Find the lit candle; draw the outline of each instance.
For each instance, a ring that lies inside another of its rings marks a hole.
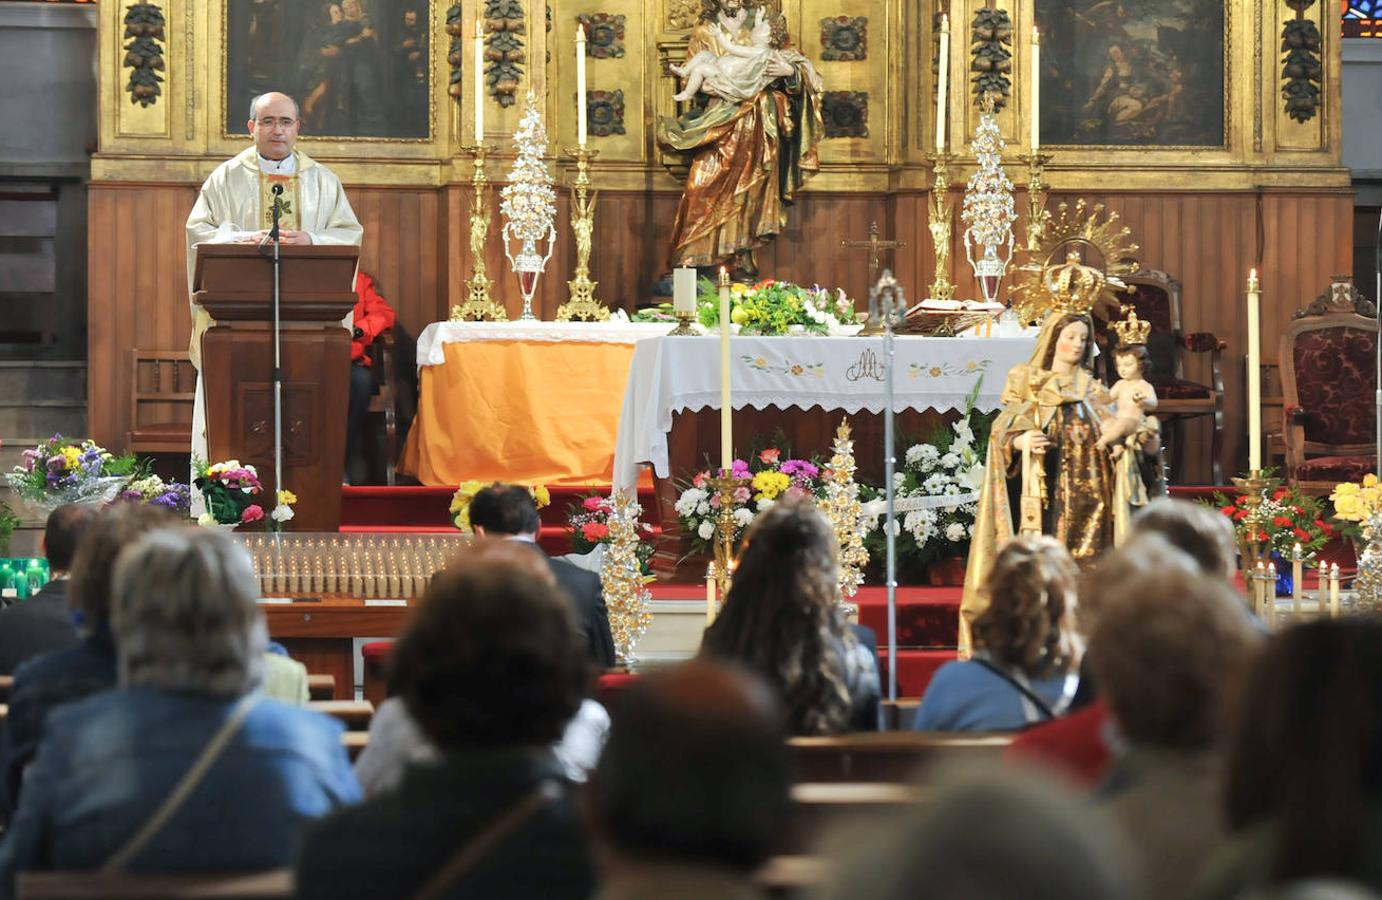
[[[1266,623],[1270,629],[1275,630],[1277,626],[1277,617],[1274,569],[1265,563],[1261,567],[1260,574],[1262,597],[1266,612]]]
[[[1254,612],[1265,620],[1266,612],[1263,606],[1262,587],[1263,563],[1259,561],[1255,563],[1251,573],[1250,595]]]
[[[674,309],[676,313],[694,315],[696,310],[696,270],[691,267],[678,267],[673,270],[674,284]]]
[[[587,141],[587,99],[586,76],[587,39],[583,24],[578,24],[576,39],[576,76],[578,143],[581,148],[585,148]]]
[[[706,624],[708,628],[714,622],[716,615],[716,570],[715,565],[712,561],[707,567],[706,574]]]
[[[1031,87],[1030,134],[1031,153],[1035,156],[1039,151],[1040,70],[1040,37],[1039,30],[1034,26],[1032,30],[1031,49],[1030,81]]]
[[[1338,564],[1335,563],[1331,565],[1329,573],[1329,614],[1331,618],[1338,618],[1340,611],[1340,602],[1339,598],[1340,584],[1340,572]]]
[[[1253,473],[1261,470],[1261,383],[1260,370],[1261,360],[1260,337],[1260,287],[1256,270],[1250,272],[1247,289],[1247,326],[1248,348],[1247,352],[1249,468]]]
[[[946,143],[948,72],[949,45],[950,41],[948,14],[942,14],[940,27],[935,131],[935,148],[938,153],[944,152]]]
[[[474,40],[475,96],[475,141],[477,146],[482,145],[484,140],[484,30],[483,9],[477,9]]]
[[[1293,592],[1292,591],[1294,621],[1298,621],[1301,614],[1301,602],[1303,571],[1303,555],[1301,543],[1297,542],[1293,546],[1292,558]]]
[[[719,274],[719,315],[720,337],[721,387],[721,454],[723,473],[726,477],[731,473],[733,461],[732,438],[732,399],[730,373],[730,342],[731,328],[730,305],[730,280],[727,268],[721,266]]]

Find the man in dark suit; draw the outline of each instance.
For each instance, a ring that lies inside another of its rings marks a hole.
[[[0,611],[0,675],[13,675],[19,664],[36,655],[75,644],[78,638],[67,602],[68,574],[79,538],[95,515],[96,507],[86,504],[66,504],[55,509],[48,517],[42,541],[43,551],[49,563],[50,581],[32,597]]]
[[[546,559],[558,583],[570,602],[592,663],[604,669],[615,665],[615,652],[599,576],[563,560],[551,559],[536,542],[540,522],[536,505],[528,491],[520,486],[496,483],[477,492],[471,503],[469,515],[472,528],[477,535],[502,538],[524,543]]]

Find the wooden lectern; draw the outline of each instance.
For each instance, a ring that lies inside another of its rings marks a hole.
[[[280,319],[281,323],[283,484],[299,498],[289,528],[300,531],[337,531],[339,524],[349,390],[350,332],[340,324],[357,302],[353,288],[359,247],[346,245],[280,246]],[[273,508],[279,485],[273,484],[274,469],[272,292],[273,265],[271,248],[242,244],[202,244],[197,247],[192,296],[217,322],[202,337],[201,374],[206,406],[208,455],[211,462],[234,458],[256,467],[264,488],[261,504],[267,517]]]

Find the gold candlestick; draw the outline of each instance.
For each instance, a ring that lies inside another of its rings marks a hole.
[[[1027,251],[1032,252],[1039,250],[1045,229],[1045,190],[1042,180],[1044,165],[1051,160],[1051,156],[1039,153],[1018,155],[1018,159],[1027,164],[1028,172],[1027,198],[1028,204],[1027,239]]]
[[[1239,537],[1240,563],[1245,581],[1249,579],[1256,563],[1270,563],[1270,541],[1258,541],[1255,536],[1263,531],[1260,507],[1268,494],[1281,484],[1280,478],[1265,477],[1261,470],[1251,470],[1247,477],[1235,477],[1231,479],[1243,496],[1243,504],[1249,510],[1244,522],[1250,537]]]
[[[454,321],[475,320],[508,321],[508,316],[504,307],[491,298],[490,289],[493,282],[487,277],[485,253],[491,218],[489,199],[490,189],[485,167],[488,149],[483,143],[461,149],[474,156],[472,182],[474,188],[470,216],[470,245],[472,257],[472,274],[467,283],[468,294],[465,302],[452,307],[450,319]]]
[[[733,513],[734,493],[739,486],[748,486],[749,480],[731,476],[728,471],[723,471],[719,476],[711,479],[710,483],[719,494],[720,505],[715,524],[714,545],[714,567],[718,598],[721,606],[726,601],[731,584],[734,553],[734,537],[736,526]]]
[[[578,163],[572,201],[571,224],[576,239],[577,259],[574,278],[568,282],[570,300],[559,307],[556,318],[559,322],[574,319],[594,321],[607,321],[610,312],[595,296],[596,283],[589,279],[589,263],[593,242],[594,207],[599,191],[590,193],[589,164],[599,151],[580,146],[566,151]]]
[[[929,204],[929,228],[935,253],[935,273],[928,295],[930,299],[947,300],[953,299],[955,287],[948,278],[948,262],[950,254],[951,228],[953,204],[949,195],[949,165],[956,158],[952,153],[936,151],[927,154],[935,173]]]

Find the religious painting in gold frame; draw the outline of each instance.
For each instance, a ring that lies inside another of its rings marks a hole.
[[[1222,148],[1227,145],[1228,109],[1228,44],[1229,10],[1227,0],[1035,0],[1035,19],[1042,36],[1041,135],[1042,145],[1163,148]]]
[[[298,100],[303,134],[327,140],[430,140],[434,130],[432,94],[434,77],[431,45],[432,0],[225,0],[222,6],[224,108],[222,118],[226,137],[245,133],[250,99],[268,90],[286,91]]]

